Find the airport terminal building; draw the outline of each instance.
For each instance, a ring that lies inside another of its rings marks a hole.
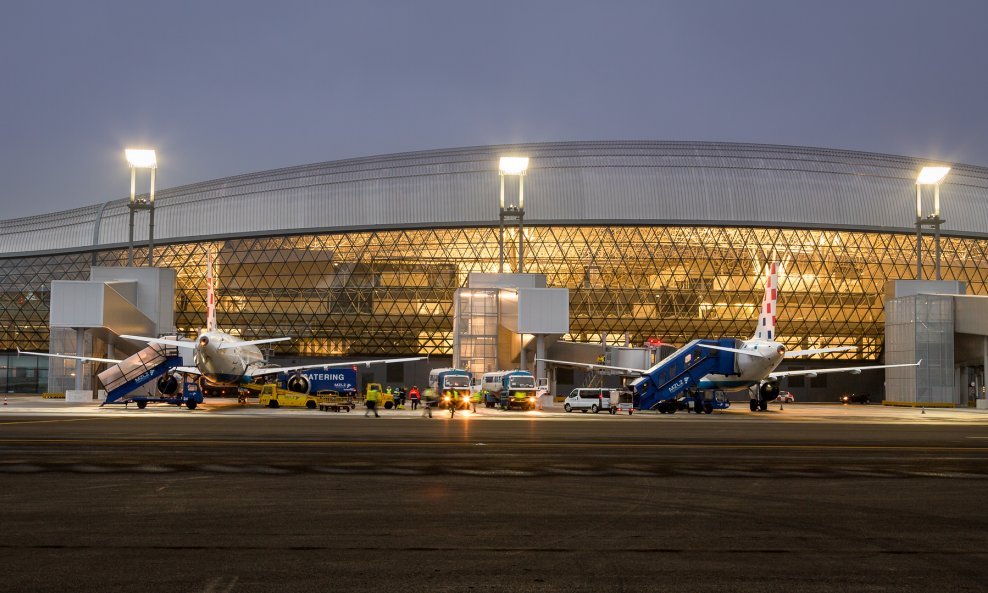
[[[291,335],[295,340],[277,346],[274,355],[305,358],[452,354],[453,296],[472,274],[499,271],[499,156],[524,155],[532,159],[524,181],[524,272],[545,275],[548,286],[569,289],[570,341],[595,342],[608,339],[639,346],[651,338],[678,345],[697,337],[751,336],[761,300],[766,262],[780,262],[778,321],[779,338],[791,348],[854,346],[856,350],[828,357],[877,362],[884,357],[886,288],[891,280],[916,278],[916,174],[927,162],[916,158],[828,149],[723,143],[618,141],[549,143],[464,148],[375,156],[266,171],[157,191],[153,265],[176,269],[175,327],[180,335],[192,337],[204,326],[207,251],[214,249],[220,328],[236,329],[245,340]],[[125,266],[128,252],[128,200],[124,198],[72,210],[0,222],[0,351],[48,351],[50,290],[52,280],[87,280],[92,266]],[[968,295],[988,295],[988,168],[956,164],[940,188],[944,219],[941,242],[943,279],[964,281]],[[0,390],[44,391],[47,361],[0,355],[7,372],[0,372]],[[504,237],[505,272],[518,272],[518,227],[510,221]],[[146,213],[137,213],[135,264],[146,265],[148,230]],[[934,238],[928,233],[923,240],[925,278],[934,275]]]

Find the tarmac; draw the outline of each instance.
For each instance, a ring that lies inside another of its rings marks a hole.
[[[381,411],[381,416],[248,406],[212,399],[195,411],[159,404],[146,408],[73,404],[35,397],[13,397],[0,410],[0,559],[4,571],[0,591],[466,591],[983,591],[988,574],[988,516],[983,509],[988,480],[988,414],[977,410],[790,404],[754,414],[740,407],[710,415],[626,415],[480,410],[475,414],[435,412],[432,420],[410,410]]]

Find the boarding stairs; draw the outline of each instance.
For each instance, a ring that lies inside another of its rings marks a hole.
[[[731,348],[737,348],[737,341],[731,337],[717,340],[694,340],[688,343],[646,371],[629,385],[637,402],[637,409],[648,410],[654,409],[664,402],[674,400],[684,392],[697,389],[700,379],[709,374],[728,375],[737,375],[736,353],[703,347],[709,345]]]
[[[158,378],[174,368],[182,366],[183,359],[178,352],[178,348],[152,343],[147,347],[120,362],[109,367],[98,375],[99,380],[106,390],[106,399],[103,405],[107,403],[121,403],[130,400],[126,396],[138,388]]]
[[[596,388],[603,387],[603,375],[596,369],[592,369],[586,373],[582,382],[578,387],[583,388]]]

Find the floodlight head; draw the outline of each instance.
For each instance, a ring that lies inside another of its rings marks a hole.
[[[916,183],[918,185],[935,185],[941,183],[942,181],[951,169],[950,167],[938,166],[926,166],[928,167],[923,167],[917,178]]]
[[[517,156],[502,156],[499,161],[499,169],[502,174],[511,175],[523,175],[527,170],[529,162],[529,157]]]
[[[125,152],[126,159],[131,167],[140,168],[156,168],[156,156],[154,150],[146,149],[126,149]]]

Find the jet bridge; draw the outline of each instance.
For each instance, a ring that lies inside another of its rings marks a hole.
[[[695,391],[701,379],[708,374],[727,375],[737,375],[736,353],[702,346],[707,345],[729,348],[738,348],[735,338],[723,338],[718,340],[693,340],[643,373],[643,375],[630,383],[638,409],[645,410],[658,409],[662,411],[674,411],[674,402],[679,395],[688,391]]]

